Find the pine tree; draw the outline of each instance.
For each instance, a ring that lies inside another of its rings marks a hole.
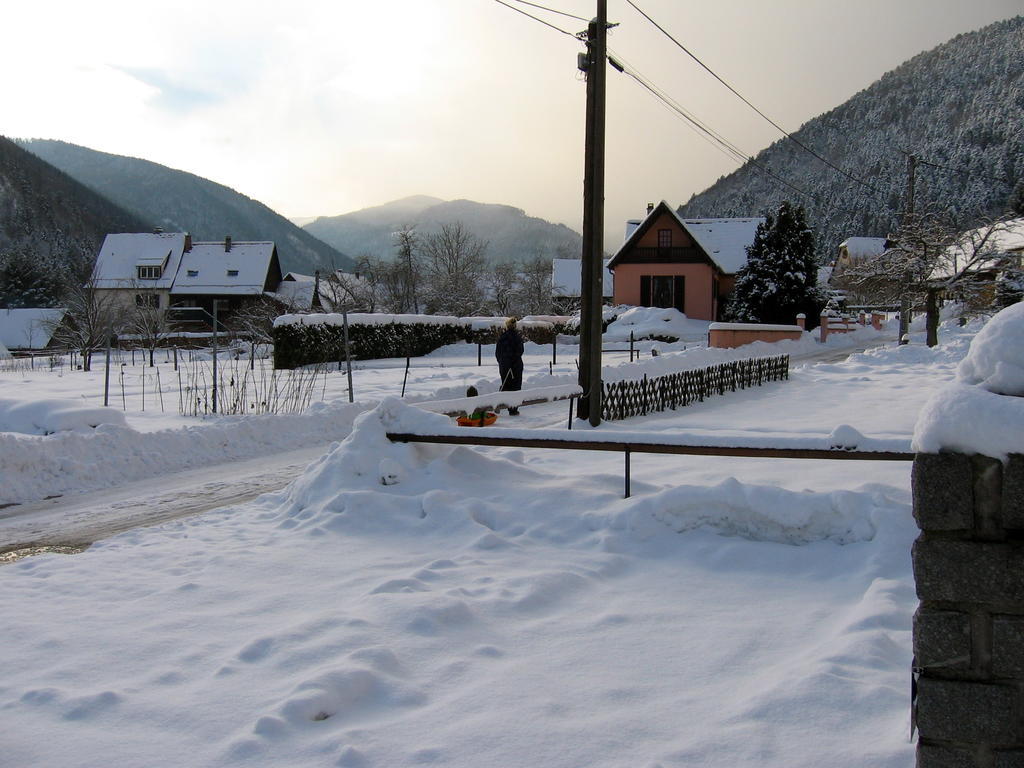
[[[748,260],[746,265],[738,271],[734,289],[730,298],[727,313],[730,320],[776,324],[793,324],[798,313],[804,313],[811,319],[816,318],[822,302],[817,285],[818,268],[814,258],[815,244],[813,234],[807,226],[803,206],[793,206],[787,201],[783,201],[776,215],[767,212],[764,222],[758,226],[753,243],[747,249]]]

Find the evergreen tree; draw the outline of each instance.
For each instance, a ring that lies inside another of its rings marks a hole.
[[[817,285],[818,268],[814,258],[815,244],[813,234],[807,226],[804,209],[783,200],[777,214],[767,213],[764,222],[758,226],[753,243],[747,249],[748,260],[746,265],[738,271],[727,311],[729,319],[742,322],[754,322],[774,324],[793,324],[798,313],[805,313],[809,319],[816,318],[822,302]]]

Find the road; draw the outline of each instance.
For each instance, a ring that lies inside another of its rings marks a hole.
[[[66,497],[57,497],[35,503],[14,505],[0,510],[0,562],[12,561],[22,554],[32,554],[40,548],[66,548],[76,551],[93,542],[136,527],[152,525],[253,499],[264,493],[282,488],[329,448],[325,445],[161,476],[120,486]]]

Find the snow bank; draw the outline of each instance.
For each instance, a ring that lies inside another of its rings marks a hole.
[[[1024,303],[1018,303],[1003,310],[994,316],[977,335],[972,342],[966,358],[961,362],[958,372],[958,378],[968,384],[976,384],[993,393],[1005,395],[1024,396]]]
[[[608,325],[604,334],[605,341],[617,342],[629,341],[631,332],[636,339],[658,337],[672,337],[680,340],[699,341],[706,339],[709,322],[690,319],[684,314],[673,308],[639,307],[631,307],[620,314]]]
[[[391,398],[359,417],[349,437],[305,472],[288,491],[292,514],[301,509],[305,525],[321,525],[333,519],[340,503],[353,517],[360,517],[360,509],[377,510],[379,505],[365,503],[364,493],[389,493],[396,484],[403,497],[427,492],[442,480],[449,509],[442,524],[451,526],[462,520],[457,511],[473,498],[498,493],[491,480],[509,474],[508,462],[467,449],[441,445],[393,444],[386,437],[387,431],[429,434],[461,434],[449,419]],[[796,492],[773,487],[745,485],[732,478],[715,486],[680,486],[647,497],[623,500],[620,508],[600,515],[584,500],[564,498],[556,511],[546,505],[541,515],[532,518],[529,506],[521,510],[520,524],[551,524],[554,515],[559,526],[591,532],[598,530],[619,531],[644,539],[656,534],[648,522],[655,520],[677,532],[704,527],[726,535],[737,535],[754,540],[799,544],[827,539],[840,544],[870,540],[875,534],[874,516],[877,504],[863,494]],[[547,489],[552,479],[516,468],[519,481]],[[428,525],[404,507],[397,520],[389,516],[386,525]],[[631,437],[618,432],[607,435],[585,432],[578,436],[582,441],[597,438],[620,441]],[[542,430],[502,430],[501,436],[537,437]],[[386,524],[378,519],[351,523],[362,529]],[[671,441],[672,435],[658,434],[654,441]],[[558,432],[560,438],[572,437],[574,433]],[[635,439],[650,439],[645,432]],[[463,522],[472,522],[472,511]]]
[[[57,432],[70,431],[85,431],[95,428],[102,424],[125,425],[125,418],[123,412],[107,407],[88,406],[73,400],[52,399],[26,400],[0,399],[0,432],[13,432],[31,435],[49,435]]]
[[[222,417],[204,425],[142,433],[123,425],[123,415],[112,409],[83,409],[87,411],[99,411],[110,420],[89,431],[63,431],[43,437],[23,435],[8,431],[0,432],[0,503],[16,503],[70,491],[94,490],[161,474],[263,455],[282,450],[327,443],[348,434],[354,417],[364,406],[359,405],[314,403],[300,416],[275,416]],[[31,401],[10,409],[34,411]],[[83,418],[73,411],[69,419],[77,423]],[[48,413],[58,418],[63,414],[50,408]],[[0,401],[0,423],[3,419],[4,401]]]
[[[1024,320],[1024,302],[1003,310],[992,318],[976,335],[958,369],[958,382],[939,390],[929,398],[918,417],[913,440],[914,451],[936,453],[943,449],[984,455],[1006,459],[1010,453],[1024,453]]]

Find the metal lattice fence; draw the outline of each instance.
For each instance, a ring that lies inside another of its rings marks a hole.
[[[606,420],[618,420],[684,406],[713,395],[719,395],[772,381],[789,379],[789,355],[781,355],[776,357],[746,359],[657,377],[603,384],[602,417]]]

